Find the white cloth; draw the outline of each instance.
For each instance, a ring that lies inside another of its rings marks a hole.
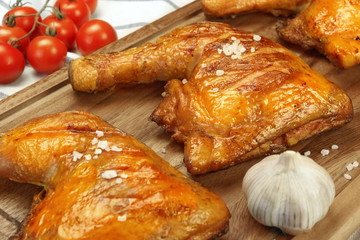
[[[93,19],[101,19],[106,21],[112,25],[116,29],[119,39],[138,29],[187,4],[195,0],[99,0],[97,8],[91,17]],[[9,84],[0,84],[0,99],[2,99],[13,94],[26,87],[34,83],[46,75],[37,73],[27,64],[23,73],[22,76],[15,81]],[[10,9],[9,5],[15,2],[15,0],[0,0],[0,18],[2,19],[5,13]],[[29,2],[28,6],[31,6],[38,10],[39,10],[44,2],[44,0],[38,0],[28,1],[24,0],[23,2]],[[78,57],[78,54],[69,52],[68,55],[68,60]],[[50,14],[50,9],[43,13],[43,17]],[[50,5],[54,4],[55,0],[51,0]]]

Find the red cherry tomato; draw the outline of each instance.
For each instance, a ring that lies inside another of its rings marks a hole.
[[[87,22],[79,29],[76,39],[76,43],[79,51],[84,55],[87,55],[114,41],[117,40],[117,34],[114,28],[108,23],[101,20],[95,19]]]
[[[26,35],[26,33],[23,29],[18,27],[14,27],[0,26],[0,40],[13,46],[17,48],[24,54],[26,54],[26,50],[30,41],[29,37],[25,37],[25,38],[15,43],[14,41]]]
[[[98,0],[84,0],[87,5],[89,6],[91,13],[92,13],[96,10],[98,2]]]
[[[26,32],[28,33],[32,28],[35,22],[35,16],[29,16],[17,17],[13,18],[14,16],[25,15],[34,15],[38,13],[34,8],[26,6],[21,6],[23,7],[17,7],[10,10],[4,15],[3,20],[3,25],[11,27],[16,26],[21,28]],[[31,39],[37,36],[38,32],[38,28],[37,27],[33,33],[32,33],[30,37]],[[39,15],[38,21],[41,21],[41,17]]]
[[[20,77],[23,72],[25,65],[25,59],[23,55],[19,50],[12,46],[4,42],[0,41],[0,84],[4,84],[9,83],[15,80]]]
[[[59,69],[65,64],[67,51],[66,45],[60,40],[54,37],[48,36],[38,36],[30,42],[27,51],[27,57],[28,61],[33,68],[38,72],[48,74],[54,72]]]
[[[48,30],[48,32],[46,27],[42,25],[41,27],[40,25],[40,33],[43,35],[48,35],[53,36],[64,42],[64,43],[69,51],[70,50],[75,46],[75,43],[76,35],[78,31],[76,26],[73,21],[69,18],[65,16],[60,16],[58,17],[54,15],[50,15],[41,22],[49,26]]]
[[[60,11],[66,15],[68,17],[73,20],[73,21],[78,28],[83,24],[90,19],[91,12],[88,6],[84,1],[85,0],[57,0],[54,6],[60,9]]]

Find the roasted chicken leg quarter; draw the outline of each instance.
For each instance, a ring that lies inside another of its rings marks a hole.
[[[46,193],[45,197],[36,202],[26,221],[19,239],[54,240],[67,239],[87,240],[122,239],[191,239],[195,240],[215,238],[226,231],[229,219],[229,212],[223,201],[216,195],[183,175],[147,147],[132,137],[117,129],[95,116],[85,112],[64,112],[31,120],[14,129],[0,135],[0,176],[17,181],[37,184],[45,187]]]
[[[217,17],[238,14],[242,13],[258,11],[262,12],[271,13],[276,16],[280,15],[285,16],[300,12],[307,7],[310,0],[245,0],[201,0],[204,12],[208,15]]]
[[[184,158],[188,171],[193,174],[201,174],[221,169],[252,158],[275,152],[280,152],[304,139],[333,128],[341,126],[352,119],[352,103],[344,91],[305,64],[301,59],[274,41],[258,35],[244,32],[225,24],[208,22],[193,24],[179,28],[162,37],[155,43],[150,43],[122,52],[106,54],[96,54],[77,59],[70,64],[70,76],[74,89],[84,91],[96,91],[108,89],[118,84],[135,84],[160,80],[170,80],[166,86],[166,96],[150,117],[172,134],[174,139],[184,143]]]
[[[278,29],[279,35],[285,40],[301,46],[306,49],[310,49],[314,48],[323,54],[335,65],[341,68],[348,68],[356,65],[360,63],[360,0],[313,0],[310,5],[303,13],[299,14],[296,18],[285,21]]]

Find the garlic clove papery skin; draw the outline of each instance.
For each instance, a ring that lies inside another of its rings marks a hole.
[[[278,227],[284,232],[294,235],[299,233],[308,231],[319,221],[325,216],[335,196],[335,186],[333,180],[326,170],[311,159],[296,152],[292,151],[287,151],[279,155],[272,155],[265,158],[261,161],[250,168],[245,175],[243,181],[243,190],[247,200],[248,208],[252,216],[259,222],[267,226]]]

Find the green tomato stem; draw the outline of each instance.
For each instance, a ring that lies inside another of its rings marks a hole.
[[[22,17],[27,16],[35,16],[35,20],[31,30],[26,34],[18,39],[12,42],[15,44],[19,41],[20,41],[25,38],[31,35],[35,30],[37,25],[41,25],[42,24],[39,20],[40,15],[46,8],[50,0],[46,0],[44,4],[40,10],[36,14],[22,15]],[[14,18],[16,17],[20,17],[20,15],[18,16],[13,16]]]

